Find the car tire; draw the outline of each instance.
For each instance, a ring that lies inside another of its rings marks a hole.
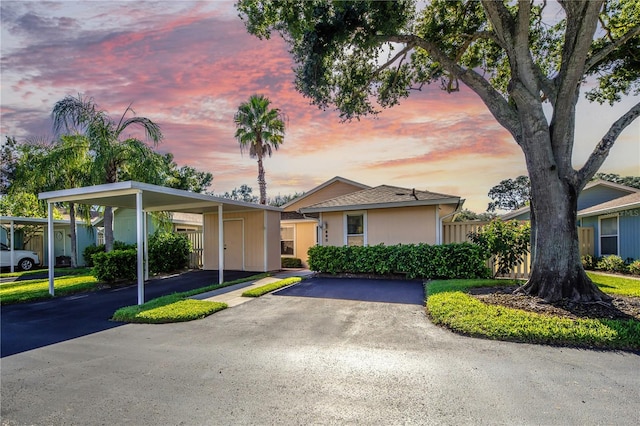
[[[18,266],[20,270],[24,271],[28,271],[34,268],[34,263],[32,259],[28,258],[23,258],[18,262]]]

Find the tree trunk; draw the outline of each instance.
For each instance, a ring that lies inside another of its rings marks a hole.
[[[112,207],[105,206],[103,219],[104,229],[105,251],[110,252],[113,247],[114,238],[113,233],[113,216]]]
[[[258,160],[258,171],[259,169],[258,177],[258,181],[260,193],[260,204],[265,205],[266,203],[266,188],[265,171],[264,171],[262,158],[259,155]]]
[[[573,185],[563,181],[553,172],[540,172],[539,167],[531,173],[533,203],[531,207],[535,222],[532,252],[534,254],[530,279],[519,291],[533,296],[537,296],[549,302],[567,299],[577,302],[588,302],[607,301],[612,299],[594,285],[584,271],[580,257],[577,224],[577,192]]]
[[[71,268],[77,268],[77,252],[76,225],[75,204],[71,202],[69,204],[70,226],[71,250],[71,255],[70,264]]]

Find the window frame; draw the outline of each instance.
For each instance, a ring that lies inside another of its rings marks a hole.
[[[367,211],[345,211],[343,215],[343,242],[345,246],[348,246],[348,241],[350,236],[362,236],[363,240],[363,246],[368,246],[368,234],[367,227],[368,229]],[[362,216],[363,224],[363,234],[348,234],[348,216]]]
[[[280,243],[281,241],[280,248],[280,256],[283,257],[296,257],[297,250],[296,249],[296,226],[293,224],[282,224],[281,222],[280,227]],[[282,251],[282,247],[283,249],[282,242],[284,241],[291,241],[292,243],[293,250],[293,254],[283,254]],[[284,228],[292,228],[293,232],[292,239],[290,240],[283,240],[282,235],[282,229]]]
[[[599,257],[614,255],[620,256],[620,223],[618,213],[613,215],[599,216],[598,219],[598,245]],[[612,253],[604,254],[602,252],[602,237],[609,238],[616,237],[616,253],[610,254]],[[602,220],[611,219],[616,218],[616,234],[603,234],[602,229]]]

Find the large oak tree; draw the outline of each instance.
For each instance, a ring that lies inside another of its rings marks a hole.
[[[462,83],[475,92],[500,124],[508,130],[523,151],[531,183],[531,202],[535,233],[534,257],[530,279],[522,290],[550,301],[566,298],[586,302],[609,299],[587,277],[580,262],[576,221],[577,196],[606,159],[618,136],[640,113],[639,102],[613,123],[604,135],[594,138],[594,149],[584,165],[574,168],[572,158],[575,130],[576,105],[586,80],[597,83],[586,95],[591,100],[614,103],[623,95],[637,94],[640,86],[640,9],[636,0],[603,0],[544,2],[520,1],[461,1],[439,0],[419,2],[409,0],[390,2],[375,1],[339,2],[317,1],[274,1],[240,0],[237,6],[249,32],[261,38],[268,38],[275,30],[288,42],[295,64],[297,89],[320,107],[336,106],[346,120],[393,106],[421,85],[438,82],[449,92],[455,92]]]

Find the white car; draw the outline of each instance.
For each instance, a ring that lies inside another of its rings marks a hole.
[[[40,261],[37,253],[25,250],[14,250],[14,266],[21,270],[26,271],[33,269],[34,265],[39,265]],[[3,243],[0,243],[0,267],[11,267],[11,252],[9,247]]]

